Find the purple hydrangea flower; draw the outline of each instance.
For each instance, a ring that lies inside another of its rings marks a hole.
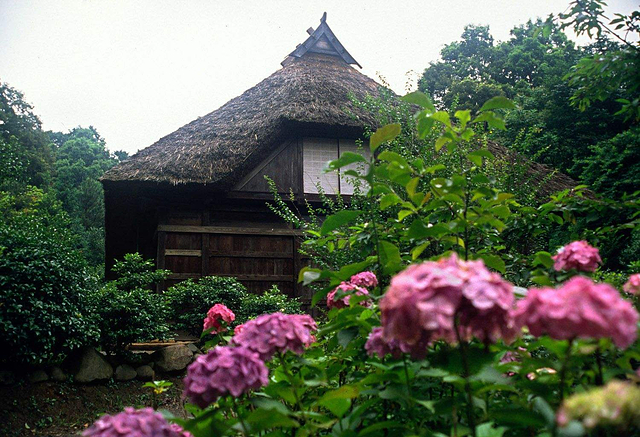
[[[404,352],[410,354],[413,359],[421,359],[426,356],[427,344],[420,344],[410,345],[401,341],[393,339],[388,340],[384,338],[382,327],[374,327],[370,334],[365,345],[365,348],[369,356],[378,356],[378,358],[383,359],[386,355],[390,355],[395,359],[399,359]]]
[[[168,423],[161,415],[150,408],[145,408],[137,410],[131,407],[127,407],[124,411],[113,416],[109,415],[105,415],[100,418],[89,428],[83,432],[83,436],[112,437],[191,437],[193,436],[177,425]]]
[[[241,346],[258,353],[260,358],[265,361],[270,360],[274,354],[291,351],[299,355],[303,353],[307,347],[316,340],[312,333],[318,329],[314,319],[307,315],[279,313],[265,314],[245,323],[242,330],[232,338],[231,344]]]
[[[190,399],[192,403],[204,408],[213,403],[221,396],[229,394],[237,397],[253,389],[257,389],[268,384],[268,370],[264,363],[257,354],[243,347],[220,346],[212,349],[205,355],[201,355],[188,367],[187,374],[184,380],[184,396]]]

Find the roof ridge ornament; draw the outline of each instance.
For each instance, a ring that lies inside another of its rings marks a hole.
[[[289,57],[300,58],[309,53],[319,53],[339,57],[343,59],[348,64],[354,64],[361,68],[361,66],[349,53],[340,42],[335,35],[326,22],[327,14],[325,11],[321,18],[319,27],[314,30],[310,27],[307,31],[310,35],[302,44],[298,45],[294,51],[289,54]],[[286,60],[281,64],[285,65]]]

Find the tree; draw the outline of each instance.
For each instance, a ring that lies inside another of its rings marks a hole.
[[[419,83],[420,90],[430,93],[441,107],[448,108],[479,110],[479,103],[499,94],[514,99],[517,107],[505,113],[506,131],[494,132],[491,138],[537,161],[551,166],[577,179],[582,177],[587,160],[594,154],[591,145],[608,140],[624,131],[629,126],[623,119],[614,115],[619,104],[610,99],[592,104],[588,112],[581,111],[572,105],[572,98],[577,88],[564,78],[585,54],[595,53],[607,48],[601,41],[584,48],[577,48],[564,34],[560,23],[546,24],[541,20],[514,27],[511,32],[511,39],[495,44],[486,27],[467,26],[460,42],[451,43],[442,50],[442,59],[429,65]]]
[[[43,188],[49,184],[51,167],[53,159],[52,152],[47,135],[41,130],[41,120],[34,114],[32,106],[24,100],[24,95],[4,82],[0,82],[0,153],[0,164],[2,168],[0,172],[0,190],[9,190],[16,192],[28,184]]]
[[[571,100],[573,104],[583,110],[591,106],[593,102],[614,99],[622,105],[617,114],[624,115],[626,119],[640,121],[640,52],[640,46],[637,41],[640,34],[640,11],[635,11],[628,15],[616,13],[613,19],[606,17],[603,10],[606,3],[602,0],[574,0],[570,5],[568,12],[559,14],[557,19],[563,29],[571,27],[577,35],[587,35],[596,41],[596,47],[603,47],[607,50],[597,50],[588,56],[583,57],[566,76],[570,84],[576,88]],[[548,19],[544,29],[545,31],[555,24],[553,16]],[[613,44],[611,40],[617,40],[618,44]]]

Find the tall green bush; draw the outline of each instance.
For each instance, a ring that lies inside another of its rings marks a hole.
[[[0,192],[0,333],[0,361],[9,366],[38,365],[61,361],[71,351],[96,340],[98,335],[85,300],[85,284],[89,282],[85,261],[79,251],[74,249],[75,243],[68,229],[68,219],[51,195],[32,187],[19,197]]]
[[[143,259],[141,255],[135,253],[125,255],[124,259],[117,261],[114,267],[114,271],[119,277],[115,280],[109,282],[103,287],[92,294],[92,302],[95,313],[99,321],[100,333],[100,345],[105,349],[111,352],[121,353],[127,344],[155,339],[162,339],[168,336],[169,332],[168,319],[168,310],[164,297],[149,288],[167,277],[169,272],[165,270],[155,270],[153,263]]]

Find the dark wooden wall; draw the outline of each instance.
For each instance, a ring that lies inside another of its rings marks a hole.
[[[260,294],[275,285],[288,296],[299,297],[307,308],[310,304],[311,294],[297,282],[297,275],[305,261],[298,252],[301,236],[300,232],[289,227],[266,207],[221,203],[202,210],[189,210],[171,209],[161,216],[157,229],[157,267],[172,270],[172,275],[161,287],[165,289],[184,279],[211,275],[236,277],[250,292]]]

